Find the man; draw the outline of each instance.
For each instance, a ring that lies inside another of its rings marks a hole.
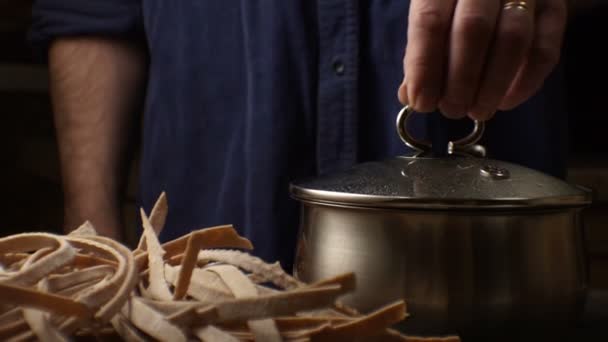
[[[64,182],[67,231],[88,219],[105,235],[121,239],[119,198],[124,181],[125,152],[141,98],[145,99],[139,202],[148,212],[161,191],[166,191],[171,209],[161,240],[171,239],[197,228],[231,223],[254,243],[255,253],[268,261],[280,260],[284,267],[291,267],[298,221],[298,203],[289,198],[288,185],[291,180],[330,172],[367,160],[390,157],[408,152],[395,133],[394,120],[402,105],[409,102],[418,112],[438,112],[451,119],[466,117],[489,121],[483,142],[492,157],[513,161],[559,176],[564,176],[565,121],[559,57],[568,11],[566,0],[501,1],[497,0],[417,0],[365,1],[343,0],[243,0],[239,1],[169,0],[39,0],[35,3],[32,42],[48,50],[52,94]],[[440,120],[427,114],[415,127],[417,135],[443,139],[461,134],[469,120]]]

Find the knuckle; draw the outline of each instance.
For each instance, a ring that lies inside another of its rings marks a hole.
[[[427,8],[419,10],[416,16],[415,24],[419,29],[424,31],[432,35],[441,34],[447,27],[447,22],[441,12],[438,8]]]
[[[428,72],[432,72],[432,65],[435,60],[431,59],[427,55],[421,54],[413,55],[413,54],[408,56],[408,57],[404,62],[404,66],[406,69],[406,77],[409,79],[414,76],[413,74],[421,73],[423,75]]]
[[[457,94],[463,97],[468,97],[475,92],[475,88],[479,85],[480,75],[469,68],[458,70],[457,75],[449,83],[455,85],[450,89],[453,94]]]
[[[531,38],[531,30],[524,23],[517,21],[513,21],[503,26],[500,34],[507,44],[514,46],[524,46]]]
[[[407,65],[407,79],[410,84],[414,86],[427,82],[434,78],[437,73],[437,69],[428,59],[423,56],[420,56],[415,58],[411,58]]]
[[[445,102],[459,106],[469,107],[472,104],[475,93],[474,88],[470,86],[462,86],[465,84],[473,84],[471,83],[464,83],[459,81],[457,82],[452,82],[447,86],[447,90],[443,99]]]
[[[500,94],[493,91],[485,91],[481,96],[477,97],[473,105],[474,108],[481,111],[492,111],[496,109],[500,101],[500,98],[502,98],[503,94]]]
[[[494,23],[488,16],[484,16],[479,14],[468,14],[463,17],[460,22],[461,22],[457,29],[459,34],[467,36],[476,36],[487,35],[491,33],[494,27]]]
[[[455,108],[453,107],[460,108],[468,108],[472,103],[469,101],[464,101],[459,97],[451,95],[446,95],[445,97],[441,98],[441,104],[450,107]]]

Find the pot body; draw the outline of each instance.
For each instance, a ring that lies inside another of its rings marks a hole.
[[[341,299],[364,313],[395,300],[405,299],[410,315],[398,328],[410,334],[429,335],[458,334],[462,337],[496,340],[500,336],[510,339],[518,332],[526,336],[556,332],[572,327],[582,314],[586,295],[587,273],[579,208],[525,211],[455,211],[358,208],[303,202],[298,246],[294,273],[299,279],[309,282],[348,272],[356,272],[357,290]]]

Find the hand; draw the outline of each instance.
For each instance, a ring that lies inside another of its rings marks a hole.
[[[466,116],[482,121],[490,119],[497,110],[509,110],[519,105],[537,92],[560,59],[560,53],[567,20],[567,0],[527,0],[523,1],[497,0],[412,0],[409,14],[408,43],[404,59],[404,79],[398,93],[399,99],[403,104],[407,103],[419,112],[431,112],[438,108],[446,117],[459,118]]]

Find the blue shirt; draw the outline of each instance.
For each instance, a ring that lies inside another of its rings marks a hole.
[[[294,179],[335,171],[360,162],[402,155],[408,151],[395,133],[395,119],[400,107],[396,94],[403,75],[402,59],[405,46],[409,2],[403,0],[363,1],[341,0],[236,0],[216,1],[194,0],[38,0],[35,4],[31,40],[38,47],[45,48],[51,39],[68,35],[104,35],[144,41],[150,53],[138,203],[148,212],[161,192],[167,191],[170,209],[162,240],[173,239],[194,229],[231,223],[255,245],[253,253],[270,262],[279,260],[285,268],[291,268],[298,225],[298,203],[289,197],[288,184]],[[489,122],[481,143],[488,148],[489,157],[512,161],[561,177],[565,176],[566,118],[560,65],[538,94],[515,110],[499,114]],[[471,122],[442,119],[440,115],[420,115],[414,123],[415,134],[440,140],[465,134]]]

